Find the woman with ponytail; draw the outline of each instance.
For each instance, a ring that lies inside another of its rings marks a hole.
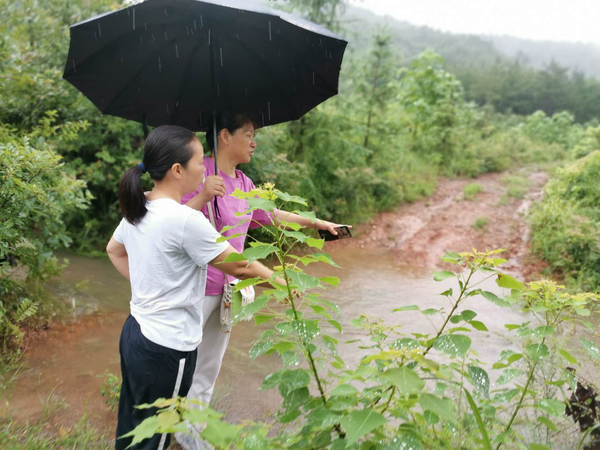
[[[225,242],[217,243],[219,235],[202,213],[181,204],[183,195],[198,189],[205,171],[203,163],[203,147],[190,130],[174,126],[162,126],[153,130],[146,140],[142,162],[128,170],[122,177],[119,188],[119,200],[123,218],[107,246],[109,258],[120,273],[130,281],[132,294],[130,303],[131,313],[124,324],[120,340],[122,383],[119,404],[116,449],[124,449],[133,442],[131,438],[118,439],[132,430],[146,418],[155,414],[156,409],[134,409],[135,404],[151,403],[162,397],[186,396],[191,385],[197,357],[197,348],[202,340],[203,306],[207,272],[207,267],[218,264],[219,270],[241,279],[256,277],[270,278],[273,272],[256,261],[246,267],[246,262],[220,263],[235,249]],[[162,449],[168,447],[170,438],[166,435],[154,435],[131,448],[137,449]],[[141,178],[147,172],[154,182],[154,188],[146,194],[141,187]]]

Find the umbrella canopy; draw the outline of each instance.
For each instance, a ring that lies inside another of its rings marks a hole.
[[[239,0],[149,0],[126,8],[95,17],[72,26],[69,53],[63,77],[84,94],[104,113],[156,126],[166,124],[179,125],[195,131],[207,131],[213,128],[213,112],[229,110],[242,111],[253,116],[261,127],[296,119],[338,92],[339,71],[347,42],[324,28],[286,13]]]

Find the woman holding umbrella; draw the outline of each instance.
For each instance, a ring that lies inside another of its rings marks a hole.
[[[244,219],[253,219],[223,233],[227,236],[235,234],[245,234],[248,229],[273,223],[268,213],[263,211],[255,211],[251,214],[239,215],[247,210],[248,206],[245,200],[232,197],[231,193],[238,188],[243,191],[247,192],[255,188],[254,184],[242,171],[237,169],[237,165],[250,162],[256,147],[254,123],[250,117],[242,113],[226,112],[217,115],[217,139],[219,176],[214,174],[214,157],[204,157],[204,162],[206,181],[196,190],[182,197],[182,203],[194,209],[202,211],[207,218],[213,215],[217,232],[226,226],[234,226]],[[220,308],[226,275],[216,268],[209,266],[203,311],[203,338],[198,348],[196,368],[188,396],[209,404],[231,333],[221,333]],[[337,224],[320,220],[314,223],[299,215],[275,209],[276,220],[297,223],[305,227],[326,230],[335,235]],[[202,441],[195,441],[191,435],[176,434],[176,440],[187,450],[204,448]],[[245,235],[228,241],[237,251],[242,252],[244,248]],[[211,201],[215,196],[219,196],[219,218],[214,212]],[[212,131],[206,133],[208,146],[214,151],[214,135]]]

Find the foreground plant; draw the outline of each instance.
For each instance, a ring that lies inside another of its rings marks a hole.
[[[445,303],[439,307],[423,309],[418,305],[407,305],[394,309],[394,313],[424,315],[431,323],[434,332],[401,333],[400,328],[364,314],[351,323],[363,330],[363,339],[347,341],[345,345],[360,344],[355,352],[363,356],[357,364],[347,364],[339,354],[339,308],[324,298],[319,290],[338,283],[335,277],[314,277],[304,272],[305,267],[314,263],[324,263],[336,267],[330,256],[322,252],[299,256],[291,253],[297,243],[302,243],[320,250],[324,242],[305,235],[298,224],[276,221],[267,231],[272,239],[269,243],[255,242],[241,255],[229,256],[251,261],[272,256],[276,257],[275,276],[285,280],[285,285],[274,283],[251,304],[234,312],[236,320],[252,317],[257,324],[270,322],[273,326],[262,334],[250,351],[250,358],[276,353],[282,358],[282,368],[266,377],[260,389],[278,389],[283,401],[274,417],[276,424],[228,424],[211,410],[191,413],[187,400],[158,400],[162,410],[129,434],[139,441],[155,432],[194,431],[217,448],[362,449],[520,448],[545,449],[557,440],[568,439],[568,429],[577,430],[564,414],[568,388],[576,389],[576,376],[565,365],[579,365],[576,357],[562,346],[559,337],[566,322],[592,327],[585,321],[598,297],[592,294],[570,294],[553,282],[544,280],[526,285],[498,269],[506,260],[498,256],[503,250],[447,253],[442,260],[456,267],[457,272],[443,271],[433,273],[436,281],[457,284],[441,292]],[[502,351],[490,375],[472,347],[471,333],[488,333],[487,325],[477,319],[476,302],[488,301],[502,308],[523,308],[526,323],[505,325],[515,340],[514,350]],[[236,192],[237,197],[248,199],[249,208],[272,211],[285,205],[305,205],[304,199],[283,193],[269,185],[248,193]],[[589,354],[600,359],[600,353],[591,340],[581,339],[582,344]],[[236,288],[263,283],[259,279],[241,281]],[[487,280],[494,280],[498,288],[493,292],[481,288],[490,284]],[[189,424],[206,424],[206,428],[192,428]]]

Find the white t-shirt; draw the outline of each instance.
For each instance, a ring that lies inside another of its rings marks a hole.
[[[170,199],[159,199],[146,202],[148,212],[136,226],[123,219],[112,236],[125,246],[128,256],[132,294],[130,306],[132,315],[140,325],[142,334],[151,341],[165,347],[181,351],[191,351],[196,349],[202,339],[202,309],[206,283],[207,264],[228,248],[228,242],[217,243],[218,233],[202,213]]]

